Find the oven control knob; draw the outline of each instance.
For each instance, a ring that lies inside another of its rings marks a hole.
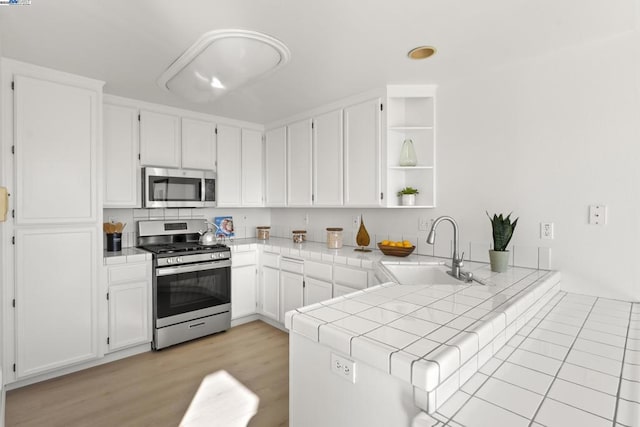
[[[210,257],[211,259],[215,259],[216,257],[216,253],[212,253]]]
[[[176,260],[177,264],[178,263],[182,262],[182,258],[181,257],[177,257]]]
[[[167,258],[166,262],[168,263],[166,264],[171,264],[173,263],[173,259],[171,258]]]

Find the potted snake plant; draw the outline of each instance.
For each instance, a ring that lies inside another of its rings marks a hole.
[[[494,214],[492,218],[487,211],[487,215],[492,223],[493,241],[493,249],[489,251],[491,271],[496,272],[504,272],[507,270],[510,252],[506,249],[512,237],[519,218],[516,218],[512,223],[510,217],[511,213],[505,217],[501,213],[500,215]]]

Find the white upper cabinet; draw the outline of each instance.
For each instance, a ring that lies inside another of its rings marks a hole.
[[[312,123],[311,119],[306,119],[288,125],[287,134],[287,188],[287,204],[292,207],[299,206],[312,206]]]
[[[313,203],[316,206],[341,206],[343,202],[343,136],[342,109],[316,116],[313,120]]]
[[[211,122],[196,119],[186,118],[182,118],[182,160],[181,162],[182,168],[214,171],[216,167],[215,125]]]
[[[285,126],[267,131],[265,137],[265,205],[269,207],[281,207],[286,206],[287,199],[286,196],[287,186],[286,173],[286,128]]]
[[[103,206],[111,208],[131,208],[140,207],[141,203],[140,192],[140,170],[138,157],[139,151],[139,133],[138,108],[109,104],[105,103],[103,107],[103,131],[104,187],[104,193]]]
[[[241,149],[241,129],[237,127],[223,125],[219,125],[217,129],[217,155],[218,163],[216,188],[217,186],[217,206],[221,207],[230,206],[240,206],[241,202],[241,168],[242,164]]]
[[[98,188],[97,160],[99,123],[101,111],[101,99],[95,90],[59,83],[43,78],[35,78],[24,75],[15,75],[14,105],[16,180],[16,225],[29,224],[95,222],[97,218]]]
[[[263,170],[263,160],[262,133],[256,130],[242,129],[241,138],[241,183],[242,187],[241,191],[242,205],[248,207],[263,206],[263,186],[262,182]]]
[[[148,166],[178,168],[181,166],[181,142],[180,117],[175,115],[151,111],[140,110],[140,144],[141,166]]]
[[[344,150],[345,195],[344,206],[376,207],[381,205],[383,195],[381,191],[380,130],[381,102],[379,97],[344,108]]]

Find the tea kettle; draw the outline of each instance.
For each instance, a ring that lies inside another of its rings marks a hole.
[[[219,228],[214,224],[207,221],[208,227],[206,231],[199,230],[200,237],[199,240],[199,244],[205,246],[212,246],[217,244],[217,237],[215,231],[211,227]]]

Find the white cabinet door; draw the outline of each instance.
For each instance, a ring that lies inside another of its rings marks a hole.
[[[345,179],[345,206],[380,206],[382,201],[380,170],[381,165],[380,152],[380,99],[376,98],[344,109]],[[385,195],[390,198],[393,195]]]
[[[222,125],[217,126],[217,192],[217,204],[219,207],[240,206],[241,202],[241,129],[236,127]]]
[[[287,187],[286,172],[286,127],[280,127],[266,132],[265,139],[265,205],[271,207],[281,207],[286,206],[287,197],[286,196]]]
[[[284,271],[280,271],[280,306],[279,321],[284,322],[286,312],[296,309],[303,306],[303,275]]]
[[[97,210],[97,147],[100,107],[97,91],[58,83],[48,80],[16,75],[14,97],[15,127],[16,205],[16,225],[54,223],[96,222],[98,217]]]
[[[260,301],[261,313],[266,316],[277,321],[279,320],[279,282],[280,272],[277,268],[263,267],[260,282]]]
[[[241,190],[242,206],[251,207],[256,207],[263,206],[263,182],[262,177],[263,175],[262,136],[261,132],[253,130],[242,129],[241,154],[241,172],[242,186]]]
[[[332,298],[332,285],[331,283],[307,277],[304,282],[304,304],[305,306],[324,301],[328,300]]]
[[[140,143],[141,165],[172,168],[179,168],[181,164],[180,118],[177,116],[163,113],[141,110],[140,113]]]
[[[103,134],[104,184],[104,195],[103,206],[107,208],[135,208],[141,206],[140,187],[139,146],[139,134],[138,109],[121,105],[103,104]]]
[[[316,117],[313,121],[313,169],[314,179],[313,204],[317,206],[341,206],[343,202],[343,135],[342,110],[336,110]]]
[[[248,265],[246,266],[232,267],[231,272],[231,311],[232,319],[235,319],[256,313],[256,265]]]
[[[192,169],[207,170],[211,171],[215,170],[216,155],[215,142],[215,126],[213,123],[201,120],[186,118],[182,118],[182,136],[181,140],[182,156],[182,168]]]
[[[16,230],[16,305],[15,309],[16,323],[16,374],[19,379],[99,357],[98,343],[97,274],[97,232],[95,227],[49,227],[21,229]],[[37,268],[33,267],[37,259]]]
[[[134,345],[151,342],[150,307],[149,303],[150,283],[146,280],[129,283],[109,286],[109,352]]]
[[[306,119],[292,124],[287,127],[287,202],[288,206],[312,206],[312,124],[310,119]]]

